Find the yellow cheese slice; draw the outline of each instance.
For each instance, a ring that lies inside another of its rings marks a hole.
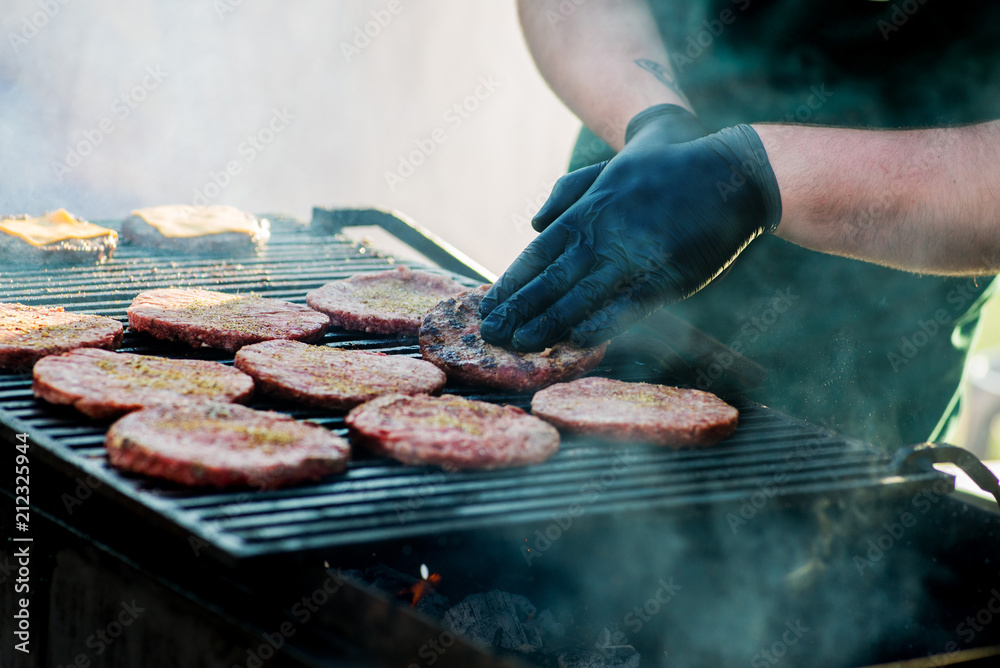
[[[224,233],[241,233],[255,235],[260,231],[260,224],[256,218],[232,206],[214,205],[208,206],[166,205],[133,210],[132,214],[140,217],[158,230],[163,236],[185,238]]]
[[[77,220],[64,209],[59,209],[42,216],[16,219],[8,218],[0,220],[0,232],[14,235],[35,246],[44,246],[71,239],[87,239],[107,235],[110,231],[117,239],[117,234],[111,230],[98,226],[86,221]]]

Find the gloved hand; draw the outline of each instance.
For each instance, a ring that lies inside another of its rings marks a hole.
[[[686,109],[680,106],[672,104],[658,104],[650,107],[639,113],[631,119],[626,129],[625,140],[626,146],[636,135],[641,130],[655,130],[659,139],[671,143],[682,143],[702,137],[707,134],[697,117]]]
[[[641,129],[647,137],[653,137],[655,132],[656,141],[673,144],[686,142],[705,136],[707,133],[695,115],[679,105],[669,104],[660,104],[648,108],[633,117],[626,128],[625,139],[626,146]],[[549,197],[532,220],[532,226],[536,231],[541,232],[589,189],[608,163],[604,161],[572,172],[561,177],[555,184]]]
[[[623,150],[606,164],[589,167],[563,178],[532,223],[542,233],[527,247],[481,301],[482,335],[486,341],[526,351],[540,350],[568,334],[576,345],[593,345],[614,336],[658,308],[693,294],[720,273],[752,239],[765,231],[774,231],[780,219],[781,206],[777,183],[759,138],[751,127],[743,124],[688,143],[672,144],[653,122],[627,134],[629,140]],[[581,187],[591,173],[593,179],[585,188]]]

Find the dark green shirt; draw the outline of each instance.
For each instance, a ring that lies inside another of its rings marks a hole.
[[[983,305],[992,290],[992,279],[947,278],[918,275],[809,251],[769,235],[752,242],[724,277],[670,310],[767,368],[765,385],[748,393],[751,398],[792,414],[862,438],[886,449],[939,437],[957,410],[964,363]],[[987,3],[951,3],[939,0],[813,2],[734,0],[727,2],[652,2],[679,83],[710,132],[736,123],[787,122],[886,128],[900,128],[976,122],[1000,118],[1000,8]],[[614,153],[586,128],[575,146],[571,169],[610,158]],[[698,384],[709,389],[726,371],[726,359],[702,368]],[[937,160],[932,149],[922,159]]]

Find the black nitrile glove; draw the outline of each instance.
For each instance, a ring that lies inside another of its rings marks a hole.
[[[685,108],[672,104],[660,104],[648,108],[637,114],[631,119],[627,127],[624,139],[626,146],[639,131],[654,127],[659,138],[670,143],[682,143],[703,137],[707,134],[697,117]]]
[[[655,136],[657,141],[670,144],[687,142],[707,135],[696,116],[683,107],[672,104],[660,104],[648,108],[633,117],[626,128],[625,141],[626,146],[640,130],[645,130],[644,134],[649,137]],[[608,163],[604,161],[572,172],[561,177],[555,184],[550,196],[532,220],[532,226],[536,231],[541,232],[589,189]]]
[[[609,339],[660,307],[694,294],[727,266],[750,241],[763,232],[776,229],[782,211],[777,183],[761,141],[750,125],[740,125],[694,141],[675,145],[661,138],[654,123],[639,129],[621,152],[600,169],[584,168],[598,172],[587,190],[556,187],[532,224],[543,231],[520,255],[481,301],[482,335],[485,341],[526,351],[540,350],[569,333],[573,344],[592,345]],[[565,207],[569,193],[578,195]]]

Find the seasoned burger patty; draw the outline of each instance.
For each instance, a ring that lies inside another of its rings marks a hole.
[[[358,274],[347,279],[330,282],[307,294],[307,304],[314,309],[328,314],[332,325],[349,330],[392,335],[416,335],[426,313],[442,299],[462,291],[467,287],[443,276],[400,266],[392,270],[369,274]]]
[[[554,428],[514,406],[501,406],[454,396],[406,396],[397,394],[383,396],[354,408],[346,418],[352,440],[374,452],[392,457],[407,464],[432,464],[447,467],[489,469],[526,465],[546,460],[558,451],[559,435]]]
[[[118,468],[165,479],[189,486],[253,486],[261,488],[275,488],[315,479],[344,470],[349,456],[349,445],[344,439],[317,425],[297,421],[288,416],[232,404],[206,402],[157,406],[130,413],[113,424],[106,435],[105,445],[111,463]]]
[[[555,383],[579,377],[596,367],[603,358],[607,344],[589,348],[579,348],[566,343],[561,343],[538,353],[520,353],[487,343],[480,336],[481,320],[478,315],[478,306],[489,286],[482,286],[443,300],[427,314],[420,329],[419,342],[422,356],[443,370],[450,379],[493,387],[523,391],[535,390]]]
[[[270,222],[230,206],[203,206],[170,205],[137,209],[121,224],[121,240],[133,245],[150,246],[186,253],[210,255],[230,255],[255,251],[265,246],[270,236]]]
[[[337,409],[350,408],[381,395],[390,393],[411,394],[437,393],[445,386],[446,378],[443,372],[425,361],[405,357],[311,345],[294,341],[274,340],[246,346],[236,354],[235,366],[255,379],[258,389],[264,393],[314,406]]]
[[[175,360],[143,355],[110,352],[103,350],[82,348],[60,355],[49,356],[39,361],[33,369],[33,388],[35,396],[55,404],[69,404],[90,417],[97,419],[116,417],[148,406],[189,401],[247,402],[252,395],[254,386],[251,378],[240,371],[216,362],[196,360]]]
[[[80,347],[92,347],[113,350],[121,344],[124,329],[118,321],[101,316],[67,312],[60,308],[33,307],[14,303],[0,303],[0,369],[16,370],[29,368],[42,357],[65,352]]]
[[[674,446],[704,446],[714,444],[732,433],[737,427],[738,411],[711,393],[638,382],[626,382],[604,378],[592,377],[551,386],[535,394],[531,402],[532,413],[562,429],[577,433],[596,435],[617,440],[634,440]]]
[[[233,352],[245,345],[271,339],[316,340],[324,334],[328,324],[326,316],[307,307],[280,300],[251,296],[238,296],[198,289],[157,289],[142,292],[136,296],[127,311],[130,329],[148,333],[156,338],[181,341],[196,347],[211,347]]]

